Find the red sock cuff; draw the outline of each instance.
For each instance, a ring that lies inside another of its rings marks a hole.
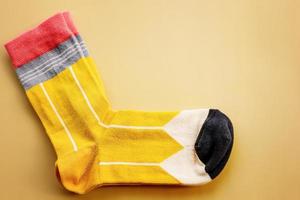
[[[73,35],[79,34],[72,21],[69,12],[64,12],[62,13],[58,13],[44,21],[39,25],[32,29],[24,33],[12,40],[5,44],[5,47],[11,59],[15,69],[25,64],[47,52],[55,48],[56,46],[70,38]]]

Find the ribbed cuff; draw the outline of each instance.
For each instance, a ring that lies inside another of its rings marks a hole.
[[[9,42],[5,46],[14,66],[15,71],[19,79],[25,90],[27,90],[38,84],[46,81],[54,77],[66,68],[76,62],[81,58],[88,56],[88,52],[77,30],[74,25],[68,12],[62,12],[51,17],[36,27],[24,33],[15,39]]]
[[[72,21],[68,12],[63,12],[55,15],[49,18],[36,27],[22,34],[21,35],[5,44],[5,47],[11,59],[15,69],[20,67],[45,53],[55,48],[56,46],[70,38],[70,37],[78,34],[78,32]]]

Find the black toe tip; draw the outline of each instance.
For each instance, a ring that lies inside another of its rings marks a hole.
[[[209,175],[213,179],[220,173],[226,164],[230,155],[233,144],[233,127],[231,122],[229,118],[224,114],[218,110],[214,109],[210,109],[208,116],[203,125],[196,141],[195,146],[196,153],[201,161],[205,164],[205,170]]]

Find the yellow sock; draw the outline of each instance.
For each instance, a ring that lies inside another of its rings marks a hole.
[[[197,185],[207,183],[217,176],[226,164],[231,151],[233,140],[233,129],[230,120],[217,109],[200,109],[171,112],[148,112],[127,110],[117,111],[112,110],[95,65],[69,15],[67,12],[57,14],[6,44],[6,48],[11,58],[17,74],[32,105],[42,122],[57,154],[56,168],[58,178],[66,189],[81,194],[103,185],[122,184],[152,184]]]

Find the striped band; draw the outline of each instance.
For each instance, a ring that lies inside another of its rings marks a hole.
[[[60,13],[48,19],[33,29],[21,35],[15,39],[7,43],[5,46],[12,60],[18,77],[25,90],[27,90],[33,86],[52,78],[62,71],[67,67],[71,65],[81,58],[88,56],[88,52],[83,42],[83,41],[74,25],[68,12]]]
[[[88,56],[88,52],[80,36],[73,36],[66,41],[60,44],[54,49],[42,55],[30,62],[16,69],[17,75],[23,86],[26,90],[37,84],[45,81],[53,77],[57,74],[62,71],[67,67],[71,65],[75,62],[82,57]]]

